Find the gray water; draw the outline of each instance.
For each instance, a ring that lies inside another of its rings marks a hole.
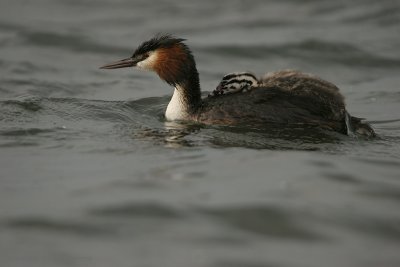
[[[289,266],[369,266],[400,267],[400,3],[396,0],[308,1],[281,0],[259,1],[127,1],[1,0],[0,8],[0,266],[13,267],[95,266],[234,267]],[[367,118],[378,134],[378,138],[370,140],[305,130],[270,132],[265,130],[176,124],[163,121],[163,112],[173,91],[154,74],[127,69],[112,71],[98,70],[101,65],[130,56],[136,46],[157,33],[170,33],[187,39],[196,59],[204,92],[213,90],[223,75],[233,71],[249,70],[261,75],[267,71],[289,68],[313,73],[338,85],[345,96],[349,112],[354,116]]]

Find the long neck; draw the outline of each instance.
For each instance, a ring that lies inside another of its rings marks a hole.
[[[199,76],[194,58],[189,48],[184,44],[179,42],[166,48],[160,48],[149,57],[154,59],[151,62],[151,67],[159,76],[163,80],[175,87],[174,93],[166,111],[165,115],[168,120],[183,120],[190,119],[197,111],[201,104],[201,93],[200,89]]]
[[[166,109],[165,116],[167,120],[188,120],[194,115],[201,104],[201,93],[199,84],[198,79],[198,73],[197,76],[197,80],[193,80],[185,82],[175,86],[174,92],[172,97]]]
[[[165,115],[167,120],[186,120],[191,118],[197,111],[201,104],[201,92],[199,80],[199,76],[194,60],[191,60],[190,64],[185,66],[188,67],[182,72],[181,81],[175,83],[175,87],[173,95],[168,105]]]

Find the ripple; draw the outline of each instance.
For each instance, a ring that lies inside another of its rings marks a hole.
[[[104,54],[127,54],[132,53],[132,49],[100,44],[89,39],[88,37],[70,33],[71,34],[65,34],[50,32],[21,32],[21,37],[26,45],[34,45],[44,47],[54,47],[69,50],[75,52],[86,52]]]
[[[270,263],[264,263],[266,262],[259,260],[258,262],[256,259],[252,261],[236,260],[220,260],[210,266],[215,267],[260,267],[276,267],[281,265],[278,265]]]
[[[328,148],[329,144],[336,144],[341,143],[351,137],[341,135],[336,133],[328,132],[313,127],[307,128],[288,127],[280,124],[275,125],[271,124],[265,127],[251,128],[243,126],[227,127],[214,126],[208,127],[208,136],[210,136],[210,143],[219,147],[243,147],[259,149],[286,150],[293,150],[316,151],[322,150]]]
[[[378,167],[386,166],[387,167],[398,169],[400,170],[400,166],[399,161],[393,160],[388,160],[376,158],[375,159],[365,158],[358,158],[357,160],[368,164],[372,164],[377,166]]]
[[[377,124],[384,124],[395,123],[400,122],[400,119],[390,119],[388,120],[384,120],[370,121],[370,123]]]
[[[352,230],[358,232],[368,235],[374,235],[387,240],[387,239],[396,241],[400,241],[400,232],[399,219],[393,218],[374,218],[366,216],[357,216],[357,218],[343,218],[342,221],[336,223]]]
[[[24,101],[16,100],[8,100],[2,101],[1,100],[0,105],[5,105],[14,106],[23,108],[25,110],[34,112],[38,111],[43,108],[40,105],[40,100],[38,99],[31,99],[27,100],[22,100]]]
[[[319,160],[315,159],[317,160],[312,160],[308,161],[311,162],[309,163],[320,168],[327,169],[332,169],[336,167],[336,165],[329,161],[323,160]]]
[[[9,219],[2,223],[6,227],[14,229],[35,231],[50,232],[58,233],[67,235],[71,234],[79,236],[101,236],[113,234],[113,232],[110,228],[84,222],[80,222],[70,221],[64,219],[60,220],[38,217],[24,217],[22,218]]]
[[[123,204],[106,207],[96,208],[89,211],[89,214],[92,215],[104,217],[121,217],[144,218],[172,219],[181,219],[182,217],[181,213],[172,208],[168,207],[168,206],[156,203],[121,203]]]
[[[26,29],[25,26],[20,25],[7,22],[3,21],[0,21],[0,29],[5,32],[5,31],[16,32],[21,32],[25,30]]]
[[[17,65],[12,67],[11,70],[12,73],[26,75],[30,76],[34,73],[41,73],[45,72],[56,73],[57,69],[53,67],[40,65],[33,62],[26,61],[22,61],[17,63]],[[10,65],[14,63],[9,63]]]
[[[36,142],[22,141],[11,141],[13,142],[8,142],[2,143],[1,142],[0,147],[4,148],[21,147],[26,147],[37,146],[40,144]]]
[[[91,100],[72,98],[30,98],[19,100],[10,100],[0,101],[0,120],[4,122],[0,134],[4,136],[12,136],[37,135],[62,130],[65,125],[75,125],[81,129],[92,130],[97,133],[99,125],[103,125],[108,128],[108,132],[117,130],[124,135],[132,139],[149,141],[156,145],[161,145],[173,147],[188,147],[210,145],[216,147],[243,147],[259,149],[300,150],[311,151],[326,150],[335,145],[347,142],[353,138],[314,128],[294,127],[285,127],[284,125],[252,126],[245,125],[241,126],[208,126],[192,123],[175,123],[174,126],[165,123],[163,113],[169,97],[151,97],[130,101],[113,101]],[[75,123],[85,123],[80,125]]]
[[[400,21],[400,8],[399,6],[395,6],[387,7],[383,6],[375,10],[367,11],[362,13],[358,15],[354,15],[350,17],[344,19],[345,22],[355,23],[366,22],[370,22],[368,23],[374,22],[379,25],[385,26],[398,25]]]
[[[392,186],[374,185],[373,187],[365,189],[359,190],[360,194],[368,197],[372,197],[378,199],[382,199],[400,202],[400,188],[398,187]]]
[[[141,140],[150,141],[155,144],[160,145],[165,145],[169,147],[176,147],[174,148],[183,147],[193,147],[199,144],[194,140],[190,140],[190,136],[195,133],[201,128],[197,125],[192,126],[188,125],[187,128],[179,129],[158,129],[146,127],[141,127],[137,129],[131,134],[134,139]]]
[[[388,58],[367,52],[353,45],[347,43],[333,42],[327,42],[320,40],[310,39],[298,43],[273,45],[221,45],[204,48],[201,50],[214,54],[236,57],[254,58],[259,59],[262,54],[264,58],[271,57],[275,57],[306,58],[310,61],[310,57],[314,61],[329,61],[334,62],[348,66],[361,67],[388,68],[400,68],[400,59],[394,58]]]
[[[40,111],[40,116],[53,115],[57,115],[63,118],[74,120],[86,119],[101,120],[113,122],[132,122],[137,115],[135,117],[135,111],[132,107],[132,103],[128,103],[123,101],[113,101],[91,100],[71,98],[28,98],[30,99],[18,100],[10,100],[0,101],[0,107],[17,108],[21,108],[29,113],[35,113]],[[20,113],[12,113],[8,116],[20,116]]]
[[[234,207],[216,208],[200,209],[200,212],[225,224],[237,229],[250,233],[263,236],[267,236],[285,239],[297,239],[313,241],[322,239],[322,236],[302,226],[293,215],[275,207],[259,206],[244,206],[242,207]]]
[[[20,129],[12,130],[0,131],[0,135],[5,136],[21,136],[32,135],[36,135],[44,133],[51,133],[56,131],[56,129],[46,129],[32,128],[28,128],[26,129]],[[59,127],[58,129],[60,129]]]
[[[331,180],[343,183],[354,184],[360,184],[361,182],[359,178],[349,174],[343,173],[323,173],[322,176]]]
[[[28,94],[40,97],[47,97],[53,95],[63,95],[74,96],[83,93],[87,88],[88,84],[82,84],[84,85],[52,81],[43,80],[34,78],[28,78],[25,77],[21,78],[11,78],[2,80],[2,83],[6,85],[9,88],[14,88],[18,90],[17,92],[24,92],[24,94]]]

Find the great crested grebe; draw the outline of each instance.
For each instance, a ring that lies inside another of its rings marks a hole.
[[[261,82],[253,77],[257,86],[244,93],[233,93],[209,97],[202,100],[198,73],[193,55],[187,45],[182,42],[186,39],[177,38],[167,35],[160,35],[153,38],[141,44],[136,50],[131,57],[102,66],[101,69],[113,69],[129,67],[135,67],[156,72],[162,80],[175,87],[173,95],[166,109],[165,116],[167,120],[193,121],[208,124],[231,125],[283,125],[300,127],[305,126],[313,126],[346,134],[351,130],[362,135],[375,136],[374,132],[370,126],[359,119],[348,115],[345,108],[344,99],[336,86],[314,76],[292,71],[283,71],[270,74],[262,78]],[[239,72],[239,76],[245,74]],[[240,91],[244,88],[236,90]]]

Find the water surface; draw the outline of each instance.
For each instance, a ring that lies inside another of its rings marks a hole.
[[[357,0],[353,1],[200,1],[83,1],[41,0],[32,2],[19,0],[0,2],[0,192],[0,266],[169,266],[173,267],[202,266],[250,266],[399,266],[400,220],[400,77],[400,4],[396,1]],[[103,64],[129,56],[137,45],[159,32],[186,38],[196,58],[203,91],[213,90],[222,76],[231,71],[249,70],[261,75],[267,71],[289,68],[316,74],[338,85],[346,98],[348,110],[352,115],[368,118],[379,137],[371,140],[300,129],[269,131],[262,129],[186,125],[164,122],[163,113],[173,90],[154,74],[132,70],[104,71],[97,68]]]

